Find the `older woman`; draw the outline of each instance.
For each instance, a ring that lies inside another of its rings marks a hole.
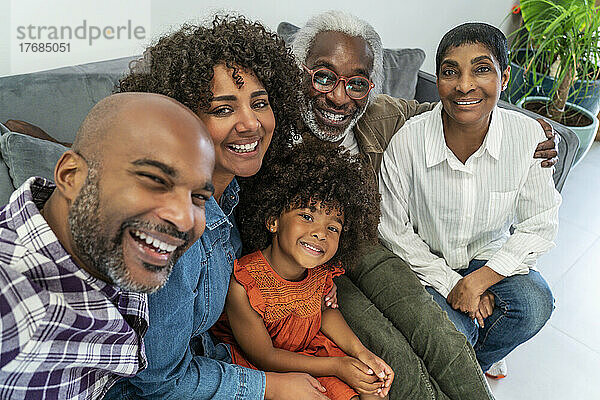
[[[501,360],[518,345],[530,339],[543,327],[553,311],[553,297],[547,283],[535,268],[537,258],[552,247],[557,230],[560,196],[554,187],[551,169],[540,168],[540,160],[530,158],[538,142],[544,139],[544,134],[538,123],[520,113],[496,107],[501,91],[506,88],[510,72],[504,35],[495,27],[481,23],[467,23],[454,28],[444,36],[439,45],[436,58],[437,84],[441,102],[431,111],[409,120],[392,140],[384,155],[380,175],[380,190],[382,194],[382,220],[379,228],[384,244],[408,262],[426,288],[460,331],[464,333],[473,345],[482,370],[497,378],[505,376],[506,371]]]
[[[238,201],[238,185],[235,178],[254,175],[270,152],[282,151],[292,140],[292,132],[299,132],[295,122],[300,121],[296,97],[300,73],[282,40],[257,23],[252,23],[243,18],[217,16],[209,26],[186,25],[174,33],[163,38],[147,50],[145,56],[120,83],[120,91],[141,91],[159,93],[176,99],[197,113],[207,127],[215,145],[214,196],[205,203],[206,229],[203,235],[184,255],[175,266],[167,284],[159,291],[149,296],[150,327],[144,339],[149,366],[134,378],[119,383],[111,389],[106,398],[193,398],[197,399],[222,398],[255,399],[269,398],[312,399],[326,397],[318,391],[323,389],[315,379],[305,374],[280,374],[249,370],[229,363],[231,359],[225,345],[213,343],[208,331],[222,313],[234,259],[240,255],[241,245],[233,214]],[[168,180],[156,179],[156,191],[171,185]]]

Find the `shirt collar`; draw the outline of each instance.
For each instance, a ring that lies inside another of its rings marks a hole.
[[[431,133],[425,139],[426,163],[427,168],[437,165],[448,158],[449,150],[445,142],[442,119],[442,104],[440,101],[432,111],[434,116],[428,123],[434,124],[426,130]],[[502,122],[498,114],[496,105],[492,111],[491,120],[489,128],[481,148],[489,153],[494,159],[498,160],[500,155],[500,151],[503,131]],[[482,154],[479,150],[475,153],[476,157]]]
[[[446,149],[447,149],[443,132],[443,126],[441,114],[442,108],[442,104],[440,101],[432,111],[432,119],[425,122],[433,126],[427,127],[426,132],[429,132],[425,139],[425,150],[426,164],[427,168],[434,166],[447,159]]]
[[[213,196],[207,201],[205,207],[206,229],[212,230],[224,223],[229,221],[228,217],[230,217],[234,209],[237,205],[239,201],[239,192],[240,188],[235,178],[226,188],[221,197],[219,204]]]
[[[498,111],[498,105],[492,111],[491,120],[487,135],[482,146],[494,159],[499,160],[500,155],[501,145],[503,134],[504,129],[500,115]]]
[[[56,270],[56,274],[65,274],[69,272],[86,282],[90,287],[103,293],[117,308],[124,317],[131,315],[136,321],[132,326],[132,319],[125,318],[140,336],[144,335],[148,327],[148,315],[146,294],[126,291],[92,276],[88,272],[76,265],[71,256],[65,249],[39,211],[44,205],[55,189],[55,184],[45,178],[37,177],[31,177],[11,195],[8,208],[7,220],[12,221],[14,231],[16,232],[22,245],[34,252],[38,252],[61,267],[62,271]]]
[[[57,263],[69,256],[68,254],[55,235],[40,212],[43,207],[55,189],[55,185],[51,181],[38,177],[29,179],[11,195],[7,211],[11,214],[6,219],[12,221],[13,229],[17,233],[22,244],[33,251],[38,252]]]

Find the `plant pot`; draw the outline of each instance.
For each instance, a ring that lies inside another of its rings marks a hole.
[[[567,102],[567,106],[583,114],[593,122],[586,126],[566,126],[576,134],[579,140],[579,147],[575,156],[573,166],[574,167],[582,160],[590,148],[594,140],[599,124],[598,118],[588,110],[573,103]],[[523,109],[525,103],[536,101],[548,103],[551,100],[547,97],[541,96],[527,96],[516,104]]]
[[[532,96],[548,96],[556,80],[548,75],[544,77],[541,85],[537,86],[533,86],[533,73],[528,71],[526,75],[524,69],[521,65],[517,64],[522,57],[520,55],[525,53],[526,49],[518,49],[514,58],[517,63],[511,61],[511,77],[507,88],[503,93],[502,99],[514,104],[518,103],[525,95]],[[592,114],[596,115],[600,110],[600,80],[576,80],[569,92],[568,101],[589,110]]]

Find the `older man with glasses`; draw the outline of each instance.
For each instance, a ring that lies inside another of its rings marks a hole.
[[[459,333],[426,291],[406,263],[381,245],[366,250],[357,268],[337,280],[340,309],[349,324],[364,344],[390,364],[399,377],[393,382],[390,399],[488,399],[493,398],[477,362],[475,354],[463,334]],[[292,50],[306,73],[303,87],[304,95],[302,105],[304,121],[317,138],[343,146],[355,154],[361,153],[367,158],[376,176],[379,170],[384,150],[392,137],[410,117],[432,109],[432,105],[375,94],[383,82],[383,50],[380,38],[371,25],[351,15],[336,10],[314,16],[294,35]],[[553,148],[555,144],[550,140],[541,145],[545,148]],[[541,155],[555,158],[556,153],[554,149]]]

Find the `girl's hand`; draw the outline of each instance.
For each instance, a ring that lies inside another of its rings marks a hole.
[[[367,349],[366,348],[357,354],[357,358],[371,369],[378,378],[383,385],[379,394],[382,398],[383,397],[387,396],[391,387],[394,377],[394,373],[390,366],[386,363],[380,358]]]
[[[350,386],[360,394],[380,394],[382,391],[383,382],[375,374],[372,369],[361,361],[353,357],[347,356],[343,357],[335,357],[338,363],[336,372],[336,376]]]
[[[329,307],[333,309],[334,309],[338,308],[337,299],[337,287],[334,282],[333,285],[329,292],[324,296],[323,300],[323,304],[325,307]]]

